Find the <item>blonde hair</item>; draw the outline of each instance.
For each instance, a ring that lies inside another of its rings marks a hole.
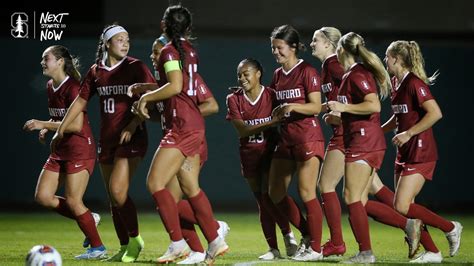
[[[379,88],[379,92],[381,99],[384,99],[390,95],[391,89],[391,84],[389,75],[380,59],[377,55],[366,48],[364,40],[361,36],[353,32],[350,32],[341,37],[338,43],[338,48],[341,47],[345,50],[343,53],[341,49],[338,49],[338,58],[342,61],[340,61],[344,66],[344,62],[348,56],[343,54],[345,53],[361,60],[364,65],[374,76],[376,81]]]
[[[402,66],[406,68],[411,72],[412,72],[419,78],[429,85],[434,84],[439,74],[438,70],[430,77],[428,77],[424,68],[424,60],[419,46],[416,41],[411,41],[397,40],[399,41],[392,42],[387,49],[391,56],[398,57],[402,60]]]
[[[341,37],[341,33],[337,28],[333,27],[323,27],[318,30],[317,31],[317,32],[321,32],[322,34],[334,48],[334,51],[337,47],[338,41],[339,41]]]

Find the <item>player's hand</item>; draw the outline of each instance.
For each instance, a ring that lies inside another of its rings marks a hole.
[[[323,115],[323,120],[324,120],[326,124],[335,126],[339,126],[342,122],[341,118],[341,114],[340,112],[332,111]]]
[[[273,109],[272,114],[272,116],[277,118],[277,119],[281,120],[285,118],[289,117],[293,109],[293,106],[290,104],[283,104]]]
[[[129,97],[133,97],[133,95],[138,95],[142,93],[143,92],[143,88],[142,88],[144,84],[142,83],[135,83],[131,85],[130,85],[127,90],[127,94]]]
[[[123,129],[120,135],[119,145],[124,144],[129,143],[131,139],[135,132],[137,127],[133,120]]]
[[[335,101],[330,101],[327,103],[327,107],[332,111],[339,112],[341,113],[346,111],[345,110],[346,105],[342,103]]]
[[[54,135],[51,141],[50,145],[51,153],[54,153],[58,144],[63,138],[63,132],[59,131],[57,131]]]
[[[392,138],[392,142],[397,146],[400,147],[410,140],[412,136],[411,135],[407,130],[396,135]]]
[[[142,97],[140,97],[140,99],[137,105],[138,112],[138,116],[143,119],[149,119],[150,117],[148,113],[147,105],[147,101],[144,96],[146,95],[142,95]]]
[[[31,120],[26,121],[23,127],[23,130],[28,131],[38,130],[42,130],[44,127],[44,126],[43,122],[35,119],[31,119]]]
[[[131,111],[134,115],[139,115],[138,109],[138,105],[139,101],[136,101],[132,104]]]
[[[45,129],[40,130],[38,135],[38,139],[41,144],[46,144],[46,135],[48,131],[48,129],[44,128]]]

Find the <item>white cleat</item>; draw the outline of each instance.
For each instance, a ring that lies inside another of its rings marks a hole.
[[[106,248],[102,245],[101,246],[94,248],[88,248],[85,253],[75,256],[75,259],[80,260],[97,260],[104,259],[106,256],[107,252]]]
[[[323,255],[321,251],[321,253],[319,253],[313,250],[311,246],[309,246],[305,251],[294,256],[294,257],[291,258],[296,261],[318,261],[323,259]]]
[[[451,257],[457,254],[458,253],[461,241],[461,235],[463,227],[460,223],[456,221],[451,221],[454,225],[454,227],[452,231],[445,234],[447,239],[449,243],[449,253]]]
[[[286,251],[286,253],[288,257],[292,257],[295,255],[298,248],[298,245],[293,233],[294,232],[290,232],[283,237],[285,245]]]
[[[187,258],[177,263],[178,264],[196,264],[204,262],[206,255],[204,252],[197,252],[191,251],[191,252]]]
[[[358,253],[354,256],[345,261],[342,262],[345,264],[368,264],[375,263],[376,261],[376,259],[371,250],[367,250],[369,251],[362,251]]]
[[[163,255],[157,259],[157,262],[161,264],[165,264],[173,262],[177,260],[185,257],[189,255],[191,251],[187,243],[186,243],[183,238],[182,240],[174,242],[171,243],[168,248],[164,255]]]
[[[297,249],[293,257],[297,256],[305,251],[310,245],[310,236],[305,236],[300,240],[300,244],[299,244]]]
[[[409,250],[408,254],[408,258],[413,258],[418,250],[420,245],[421,231],[422,231],[423,223],[421,220],[417,219],[407,219],[407,223],[405,229],[404,229],[406,236],[405,240],[408,244],[408,248]]]
[[[228,224],[226,222],[222,221],[217,221],[219,225],[217,232],[219,236],[220,237],[224,239],[228,234],[230,230],[230,228]]]
[[[268,261],[280,259],[282,258],[278,249],[270,249],[269,251],[262,255],[258,257],[261,260]]]
[[[217,256],[223,255],[227,250],[228,252],[229,247],[226,243],[224,239],[220,237],[218,237],[210,243],[209,244],[208,249],[206,253],[205,263],[209,265],[213,264]]]
[[[428,251],[424,251],[426,252],[421,253],[418,257],[414,259],[409,261],[411,263],[441,263],[443,259],[441,252],[436,253]]]

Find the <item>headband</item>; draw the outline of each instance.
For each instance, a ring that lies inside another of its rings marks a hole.
[[[102,34],[103,44],[102,49],[103,51],[102,60],[105,66],[105,62],[107,58],[108,54],[106,50],[106,42],[109,40],[118,33],[127,32],[122,26],[116,25],[105,30]]]

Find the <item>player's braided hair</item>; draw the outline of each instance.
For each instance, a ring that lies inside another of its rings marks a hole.
[[[165,31],[168,37],[170,37],[172,44],[177,50],[180,57],[181,65],[184,66],[186,58],[185,52],[182,46],[181,38],[189,37],[191,30],[192,19],[190,11],[186,8],[180,5],[175,5],[167,8],[164,14],[163,19],[166,28]]]
[[[103,30],[100,36],[98,45],[96,55],[96,61],[95,59],[96,64],[99,64],[102,59],[104,50],[103,51],[105,44],[103,38],[105,32],[111,28],[116,26],[119,25],[115,23],[111,25],[107,25]]]
[[[67,48],[61,45],[55,45],[50,47],[49,47],[51,54],[58,60],[62,58],[64,61],[64,70],[66,73],[68,75],[75,79],[75,80],[80,81],[81,77],[81,75],[78,69],[80,67],[79,60],[78,58],[72,56]]]

